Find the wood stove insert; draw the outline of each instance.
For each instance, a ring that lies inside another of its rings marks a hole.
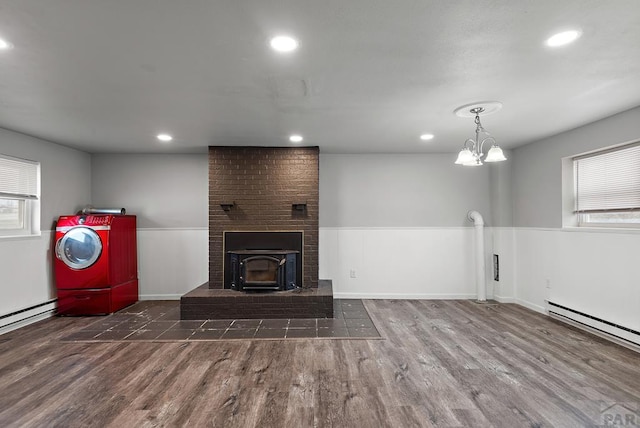
[[[303,232],[299,231],[224,231],[224,288],[241,291],[272,290],[284,291],[302,287],[303,271]]]
[[[235,250],[227,252],[230,260],[231,280],[231,289],[243,291],[256,290],[288,290],[297,288],[296,265],[298,251],[256,250]]]

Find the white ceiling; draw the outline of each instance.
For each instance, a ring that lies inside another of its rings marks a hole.
[[[473,119],[456,117],[452,111],[460,105],[485,100],[499,100],[505,105],[501,111],[483,118],[483,124],[505,149],[515,147],[640,105],[640,0],[472,0],[85,0],[0,0],[0,36],[16,45],[13,50],[0,52],[0,126],[91,152],[203,152],[208,145],[254,145],[287,146],[290,133],[304,134],[304,144],[320,146],[322,153],[417,153],[456,152],[474,132]],[[580,28],[584,34],[575,44],[551,50],[543,44],[548,36],[566,28]],[[296,36],[301,46],[294,54],[279,55],[268,48],[269,38],[282,32]],[[171,144],[160,144],[154,136],[162,131],[175,135]],[[437,137],[429,142],[419,141],[419,135],[428,131]]]

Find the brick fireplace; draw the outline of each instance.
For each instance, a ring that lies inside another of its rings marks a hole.
[[[301,286],[305,288],[316,288],[318,284],[318,218],[319,196],[319,151],[317,147],[290,148],[254,147],[209,147],[209,288],[224,288],[224,233],[230,231],[303,232],[302,270],[304,274]]]
[[[223,318],[312,318],[333,316],[333,301],[330,281],[323,281],[319,288],[318,275],[319,158],[319,147],[286,148],[282,147],[209,147],[209,281],[181,298],[181,319]],[[286,240],[278,244],[270,243],[271,235],[298,236],[301,243],[295,244]],[[245,260],[254,261],[252,271],[242,270],[237,266]],[[254,276],[247,287],[239,286],[242,274]],[[258,236],[257,240],[245,241],[253,235]],[[264,284],[264,290],[258,290]]]

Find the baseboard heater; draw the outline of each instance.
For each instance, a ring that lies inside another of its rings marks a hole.
[[[613,341],[621,345],[629,347],[640,352],[640,332],[582,312],[548,301],[548,311],[550,316],[575,326],[592,332],[602,337]]]
[[[6,314],[0,316],[0,335],[16,329],[52,316],[55,312],[57,299],[51,299],[51,300],[26,308]]]

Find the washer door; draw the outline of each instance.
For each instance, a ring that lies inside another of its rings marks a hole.
[[[66,232],[64,236],[57,241],[56,246],[56,257],[73,269],[80,270],[85,269],[91,266],[97,261],[101,254],[102,250],[102,243],[98,234],[93,230],[87,227],[75,227]]]

